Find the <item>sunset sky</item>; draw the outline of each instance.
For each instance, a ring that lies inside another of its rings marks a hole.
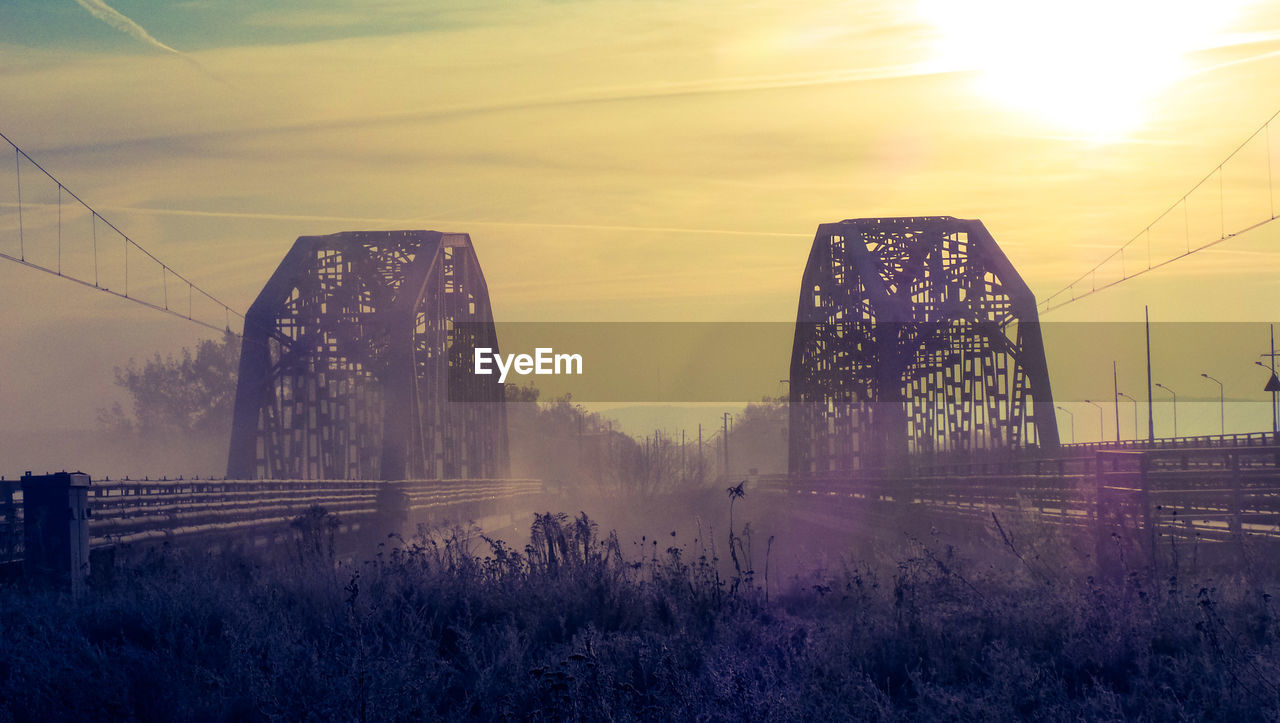
[[[236,308],[245,309],[296,236],[360,229],[421,228],[470,232],[485,270],[496,314],[502,320],[701,320],[786,321],[794,318],[800,275],[817,224],[847,217],[946,215],[982,219],[1038,297],[1056,291],[1143,229],[1280,108],[1280,4],[1257,2],[1116,2],[916,1],[777,2],[349,0],[262,2],[243,0],[8,0],[0,5],[0,130],[139,243]],[[198,328],[6,262],[0,264],[1,428],[55,427],[82,407],[87,427],[111,387],[111,367],[154,351],[171,352],[205,334]],[[1274,320],[1280,297],[1280,230],[1268,226],[1044,317],[1048,320],[1140,320],[1145,302],[1160,321]],[[1271,216],[1267,173],[1280,167],[1280,139],[1262,136],[1226,169],[1225,225]],[[16,249],[11,167],[0,176],[0,251]],[[1217,229],[1217,195],[1192,205],[1188,227]],[[1255,386],[1242,365],[1240,393]]]

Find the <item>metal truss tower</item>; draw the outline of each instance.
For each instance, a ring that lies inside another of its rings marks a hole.
[[[493,478],[507,475],[507,436],[503,386],[495,376],[475,376],[470,369],[474,347],[497,347],[487,287],[469,236],[428,231],[345,232],[340,234],[299,237],[246,315],[227,476],[242,479],[384,479]]]
[[[1058,446],[1056,421],[1034,297],[981,222],[944,217],[854,219],[819,226],[803,276],[790,371],[789,472],[799,474],[901,467],[909,456],[1038,446],[1047,449]]]

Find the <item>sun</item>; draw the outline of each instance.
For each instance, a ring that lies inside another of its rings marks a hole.
[[[1237,17],[1247,0],[1077,0],[1051,3],[1038,0],[919,0],[919,11],[935,32],[935,61],[943,67],[976,72],[976,89],[1000,104],[1028,114],[1061,132],[1100,141],[1121,140],[1143,125],[1155,98],[1191,73],[1190,55],[1196,50],[1213,47],[1228,24]]]

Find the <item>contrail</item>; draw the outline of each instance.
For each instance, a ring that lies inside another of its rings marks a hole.
[[[126,34],[147,45],[180,58],[214,80],[229,86],[233,85],[210,71],[192,57],[158,40],[139,24],[108,5],[102,0],[75,0],[75,2],[95,17],[111,27]]]
[[[100,0],[75,0],[78,4],[100,20],[113,28],[155,48],[180,56],[184,54],[158,40],[137,23]]]

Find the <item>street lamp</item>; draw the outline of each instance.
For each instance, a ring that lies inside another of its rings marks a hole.
[[[1157,382],[1155,386],[1168,392],[1172,395],[1173,409],[1173,437],[1177,439],[1177,420],[1176,413],[1177,395],[1173,390]]]
[[[1123,392],[1117,391],[1116,393],[1118,397],[1123,397],[1134,403],[1134,440],[1138,440],[1138,401],[1132,397]]]
[[[1271,391],[1273,419],[1273,433],[1280,432],[1280,419],[1278,419],[1277,406],[1277,391]],[[1276,372],[1274,368],[1274,357],[1273,355],[1271,366],[1255,360],[1255,364],[1271,372],[1271,376],[1275,376]],[[1270,376],[1266,386],[1266,390],[1273,390]]]
[[[1222,382],[1206,373],[1202,373],[1201,376],[1217,384],[1220,389],[1220,435],[1225,436],[1225,415],[1224,392],[1224,388]]]
[[[1074,414],[1069,410],[1060,405],[1056,408],[1068,414],[1070,418],[1071,438],[1071,442],[1073,445],[1076,441],[1075,437]]]
[[[1085,403],[1093,406],[1097,408],[1099,413],[1099,423],[1100,429],[1099,433],[1101,442],[1105,441],[1103,409],[1101,405],[1086,399]]]
[[[1275,364],[1277,355],[1275,350],[1274,331],[1274,324],[1270,324],[1269,328],[1270,334],[1270,353],[1259,355],[1269,357],[1271,373],[1264,390],[1271,393],[1273,420],[1273,434],[1280,435],[1280,414],[1277,410],[1277,393],[1280,393],[1280,378],[1277,378]]]

